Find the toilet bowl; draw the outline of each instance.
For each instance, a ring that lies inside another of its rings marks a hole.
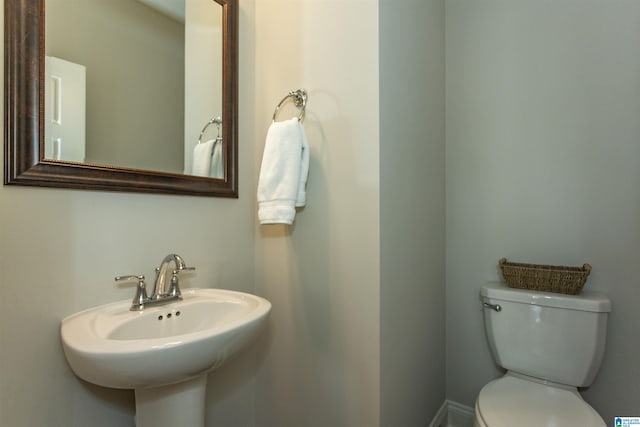
[[[605,423],[595,410],[583,400],[577,391],[557,385],[541,384],[529,379],[525,379],[509,373],[503,377],[492,381],[483,388],[478,397],[475,407],[475,422],[474,427],[544,427],[559,426],[604,427]]]
[[[485,328],[493,356],[497,363],[508,371],[505,375],[486,384],[479,393],[475,407],[474,427],[557,427],[561,426],[606,427],[603,419],[579,394],[577,387],[585,387],[592,383],[600,366],[604,352],[608,314],[611,309],[611,302],[602,294],[585,292],[579,296],[530,291],[509,288],[502,284],[490,284],[482,287],[481,294],[484,310]]]

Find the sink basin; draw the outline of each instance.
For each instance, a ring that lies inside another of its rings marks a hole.
[[[183,300],[160,306],[150,307],[138,312],[130,311],[131,300],[127,300],[104,305],[83,311],[62,320],[61,333],[64,351],[71,368],[80,378],[98,385],[114,388],[144,389],[179,383],[196,378],[217,367],[252,341],[257,335],[271,308],[271,304],[261,297],[234,291],[218,289],[190,289],[182,291]]]

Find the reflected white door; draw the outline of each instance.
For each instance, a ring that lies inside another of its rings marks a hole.
[[[54,57],[45,56],[45,159],[85,162],[86,97],[86,67]]]

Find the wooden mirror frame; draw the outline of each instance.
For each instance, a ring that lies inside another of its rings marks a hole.
[[[16,185],[130,192],[225,197],[238,197],[238,134],[238,0],[214,0],[223,7],[223,49],[222,130],[226,148],[226,155],[224,163],[225,179],[218,179],[101,165],[76,163],[44,159],[44,42],[45,20],[44,0],[5,0],[5,21],[4,25],[5,63],[4,103],[5,111],[4,184]]]

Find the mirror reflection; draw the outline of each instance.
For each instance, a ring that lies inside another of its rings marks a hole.
[[[222,138],[222,7],[213,0],[46,0],[44,136],[45,159],[219,178],[224,178],[224,142]]]

